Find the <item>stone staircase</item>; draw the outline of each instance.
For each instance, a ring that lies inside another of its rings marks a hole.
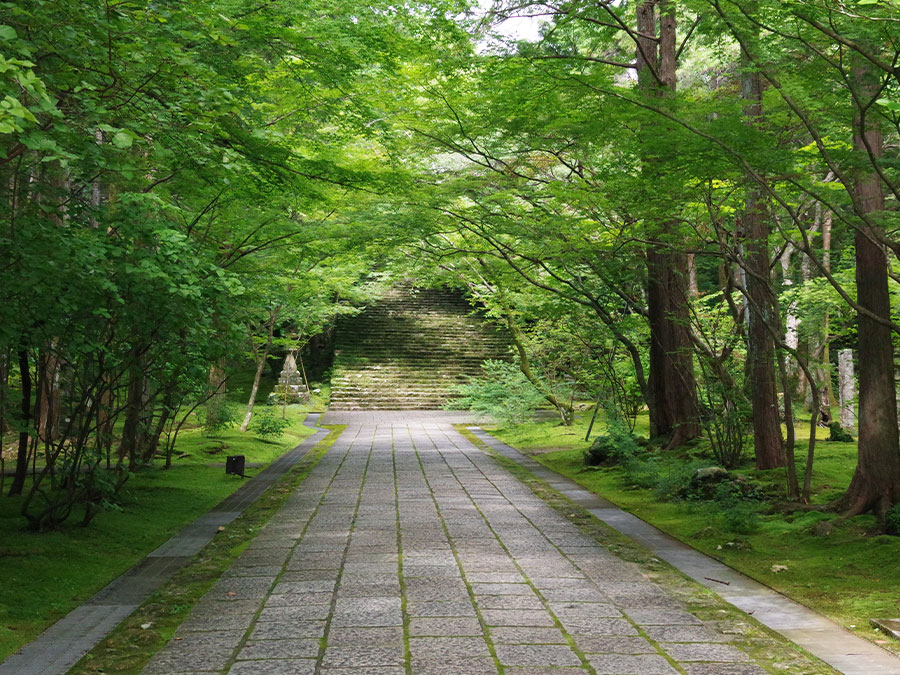
[[[334,366],[331,381],[331,410],[378,410],[439,409],[451,396],[451,386],[464,381],[466,376],[480,374],[481,363],[487,358],[508,359],[508,338],[472,312],[472,308],[460,293],[446,290],[419,290],[398,286],[359,315],[343,320],[337,325]]]

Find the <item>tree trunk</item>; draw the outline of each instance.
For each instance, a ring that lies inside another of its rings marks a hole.
[[[839,351],[838,360],[838,369],[840,404],[840,423],[842,428],[846,430],[853,430],[856,426],[856,417],[854,408],[856,397],[856,389],[852,349],[844,349]]]
[[[125,409],[125,420],[123,425],[122,436],[118,454],[118,466],[121,467],[127,458],[129,469],[133,469],[136,462],[139,445],[140,427],[145,385],[145,375],[143,371],[139,352],[135,349],[132,354],[133,361],[129,371],[129,376]]]
[[[697,397],[693,367],[692,345],[689,326],[689,272],[687,255],[664,240],[673,236],[674,223],[667,221],[660,224],[660,242],[650,247],[647,253],[648,287],[648,312],[650,335],[648,390],[650,398],[651,435],[668,438],[668,447],[675,447],[700,435]],[[672,94],[676,87],[675,6],[667,0],[646,0],[637,6],[637,66],[639,87],[652,96],[663,98]],[[642,170],[647,180],[653,183],[655,174],[662,170],[661,157],[643,157]],[[659,39],[653,39],[657,34],[657,7],[659,11]]]
[[[687,253],[688,277],[688,284],[689,294],[692,299],[699,298],[699,290],[697,274],[695,254],[693,253]]]
[[[827,310],[820,322],[810,322],[805,345],[808,367],[815,381],[815,387],[805,379],[801,379],[799,388],[805,399],[807,408],[811,413],[817,405],[819,412],[819,425],[826,427],[831,423],[830,370],[828,360],[828,328],[829,318]],[[822,261],[826,270],[830,271],[830,254],[831,212],[827,211],[823,214],[821,205],[816,205],[814,224],[809,228],[810,232],[822,233],[823,246]],[[810,282],[815,276],[812,263],[808,256],[804,256],[801,265],[803,282]],[[818,391],[819,401],[813,402],[814,389]]]
[[[246,432],[252,417],[254,406],[262,375],[273,340],[275,326],[280,309],[280,304],[272,310],[267,326],[267,339],[263,349],[258,355],[257,366],[248,403],[247,411],[239,431]]]
[[[824,365],[823,404],[830,414],[830,408],[835,399],[831,374],[830,337],[830,315],[826,309],[823,324],[822,362]],[[822,226],[822,243],[823,247],[822,260],[823,266],[827,272],[831,273],[831,243],[832,237],[833,215],[830,210],[826,210],[823,217]]]
[[[891,329],[886,325],[861,313],[858,317],[859,418],[858,463],[847,491],[834,505],[850,515],[873,511],[881,522],[891,507],[900,500],[900,441],[898,433],[892,338]],[[887,259],[879,240],[879,228],[861,223],[855,233],[857,301],[862,308],[886,320],[890,319],[890,302]],[[873,170],[859,169],[854,177],[854,196],[861,215],[877,214],[885,209],[881,181]],[[876,121],[857,113],[854,123],[853,147],[863,157],[869,152],[878,159],[883,153],[883,137]],[[858,57],[853,67],[853,75],[862,103],[869,102],[877,90],[877,79],[871,72],[870,67]]]
[[[791,302],[786,308],[784,343],[790,350],[797,350],[799,343],[799,327],[800,321],[797,315],[797,306],[795,302]],[[794,283],[791,277],[791,259],[794,249],[791,244],[787,244],[780,257],[782,272],[782,282],[783,290],[790,288]],[[795,377],[797,369],[791,361],[786,361],[786,366],[789,377]]]
[[[560,414],[563,426],[569,426],[573,418],[573,412],[572,405],[561,400],[544,386],[543,382],[535,375],[531,368],[530,361],[525,345],[525,337],[516,323],[512,313],[507,310],[505,314],[506,323],[519,356],[519,369],[526,378]]]
[[[771,469],[784,465],[784,451],[780,425],[776,383],[774,337],[769,330],[774,318],[771,287],[769,281],[768,229],[756,188],[750,188],[747,193],[744,221],[747,244],[746,264],[748,268],[747,290],[749,302],[749,313],[747,369],[751,400],[755,459],[756,469]]]
[[[158,450],[159,440],[163,432],[173,413],[171,399],[171,395],[167,394],[164,398],[161,410],[155,426],[146,438],[142,448],[141,456],[142,462],[149,464]]]
[[[99,403],[97,407],[97,423],[98,445],[101,451],[106,456],[106,468],[111,470],[111,458],[114,428],[113,421],[111,414],[113,409],[114,401],[112,389],[112,377],[108,374],[103,377]]]
[[[752,178],[748,177],[743,220],[746,274],[746,292],[748,297],[747,366],[752,411],[755,463],[757,469],[770,469],[784,466],[784,450],[780,425],[775,373],[775,341],[769,327],[775,324],[773,295],[771,286],[768,242],[769,228],[759,188],[751,182]],[[747,104],[744,110],[748,125],[755,126],[762,115],[762,91],[760,74],[753,69],[749,58],[742,52],[742,72],[741,76],[742,96]]]
[[[4,436],[8,428],[8,393],[10,352],[4,349],[0,353],[0,456],[2,456],[2,447]]]
[[[27,349],[21,348],[18,353],[19,368],[21,381],[21,395],[20,418],[21,430],[19,436],[16,470],[9,492],[10,497],[22,494],[27,473],[29,436],[28,427],[31,420],[31,377],[29,365],[29,359]]]
[[[795,430],[792,404],[790,394],[790,380],[783,352],[779,350],[777,354],[778,367],[784,400],[784,421],[786,432],[784,447],[788,498],[795,501],[800,498],[800,492],[796,470],[795,451]]]
[[[60,401],[59,379],[60,363],[55,351],[56,345],[51,343],[39,354],[39,374],[40,402],[38,418],[38,437],[46,443],[51,443],[56,440],[58,433],[58,424]]]

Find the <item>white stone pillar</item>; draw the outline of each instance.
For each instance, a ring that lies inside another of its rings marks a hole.
[[[856,425],[855,405],[856,401],[856,390],[852,349],[843,349],[839,351],[838,360],[839,393],[840,403],[840,423],[842,428],[849,430],[854,429]]]

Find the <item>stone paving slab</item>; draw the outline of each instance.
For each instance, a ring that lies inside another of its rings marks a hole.
[[[900,659],[844,629],[826,618],[686,545],[528,457],[476,427],[469,427],[470,431],[492,449],[528,470],[599,519],[637,542],[697,582],[712,590],[723,599],[798,645],[842,673],[849,675],[897,675],[900,671]],[[755,665],[743,662],[733,649],[721,644],[724,636],[710,632],[712,627],[701,627],[698,619],[687,613],[667,608],[665,597],[656,589],[601,582],[599,586],[618,604],[633,607],[622,611],[637,625],[691,675],[754,675],[766,672]],[[642,665],[656,662],[642,657],[634,661],[633,672],[651,675],[658,666],[661,672],[670,672],[662,665]],[[609,665],[606,656],[599,660],[591,656],[591,662],[597,672],[621,673],[621,666]]]
[[[60,675],[66,672],[180,569],[214,537],[219,527],[234,520],[278,478],[300,461],[329,431],[319,430],[292,450],[284,454],[256,476],[248,480],[237,490],[210,511],[185,527],[142,561],[96,594],[83,605],[75,609],[0,664],[0,675]],[[246,629],[250,617],[243,614],[236,618],[228,617],[222,627]],[[303,423],[314,428],[320,414],[310,414]],[[187,672],[190,668],[179,664],[177,672]],[[282,569],[280,561],[275,569]]]
[[[146,673],[164,672],[167,667],[236,674],[261,673],[473,675],[504,672],[511,675],[596,673],[653,675],[657,673],[764,673],[715,626],[701,623],[662,588],[645,578],[636,564],[618,558],[539,499],[528,488],[452,428],[459,415],[374,413],[328,415],[327,422],[348,424],[348,428],[212,591],[199,602],[175,637],[147,666]],[[238,631],[220,627],[215,607],[238,607],[247,621]],[[200,640],[205,625],[211,639]]]

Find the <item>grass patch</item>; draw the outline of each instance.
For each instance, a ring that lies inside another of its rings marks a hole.
[[[139,672],[156,652],[166,645],[196,603],[212,586],[267,522],[282,506],[345,429],[343,425],[325,426],[330,432],[314,449],[249,507],[208,545],[187,565],[92,650],[70,671],[70,675],[85,675],[100,672]]]
[[[753,509],[751,526],[741,527],[741,516],[731,517],[716,503],[677,499],[665,486],[678,484],[677,474],[701,460],[711,467],[714,463],[705,440],[675,453],[654,453],[647,482],[655,486],[636,487],[621,467],[586,468],[581,454],[589,446],[584,440],[588,419],[582,416],[573,427],[562,427],[552,422],[535,422],[508,429],[491,429],[491,433],[549,467],[684,542],[826,616],[857,634],[899,654],[898,645],[868,625],[871,617],[896,617],[900,612],[895,584],[900,572],[900,537],[874,534],[874,517],[861,516],[842,521],[834,515],[816,511],[785,514],[772,507],[785,496],[784,470],[755,471],[750,461],[736,469],[768,497]],[[818,442],[812,485],[813,504],[824,504],[842,493],[848,484],[856,463],[856,443]],[[804,455],[809,425],[797,427],[798,456]],[[636,434],[646,429],[646,419],[639,419]],[[603,422],[598,420],[594,434],[603,433]],[[798,472],[801,476],[806,464],[798,461]]]
[[[128,481],[118,496],[117,509],[101,511],[87,528],[78,526],[75,519],[54,531],[37,534],[24,531],[24,521],[20,515],[21,499],[3,497],[0,501],[0,559],[4,572],[4,582],[0,587],[0,660],[4,659],[135,564],[179,529],[210,509],[240,486],[240,478],[225,475],[221,464],[229,454],[244,454],[248,462],[266,465],[314,432],[303,424],[308,408],[291,405],[288,409],[290,426],[278,441],[265,441],[232,429],[208,438],[199,428],[186,428],[179,437],[171,470],[162,470],[161,464],[141,470]],[[247,475],[254,475],[260,468],[251,468]]]

